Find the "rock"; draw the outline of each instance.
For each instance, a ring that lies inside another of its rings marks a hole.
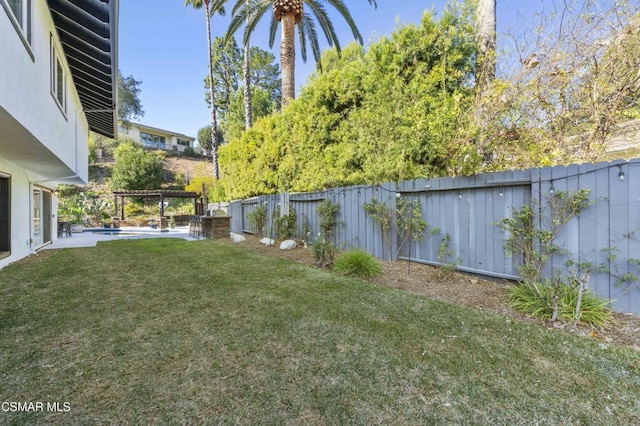
[[[293,240],[284,240],[280,245],[280,250],[291,250],[295,249],[297,245],[295,241]]]
[[[264,238],[260,240],[260,243],[266,246],[270,246],[275,244],[275,241],[272,239],[266,238]]]
[[[238,243],[243,242],[247,239],[242,235],[234,233],[230,233],[230,237],[233,243]]]

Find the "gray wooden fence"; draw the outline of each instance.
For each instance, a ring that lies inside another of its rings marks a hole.
[[[535,207],[539,215],[538,226],[545,227],[548,197],[553,191],[575,192],[581,189],[588,189],[592,204],[564,227],[554,243],[566,250],[554,255],[545,271],[545,276],[568,272],[567,260],[604,266],[611,272],[594,272],[590,279],[590,287],[598,296],[614,300],[614,310],[640,314],[640,282],[623,280],[640,274],[640,159],[627,162],[590,164],[501,172],[468,177],[421,179],[370,186],[350,186],[318,192],[261,196],[246,200],[232,202],[229,207],[233,233],[254,232],[247,216],[259,205],[266,206],[268,219],[266,235],[273,237],[273,211],[295,208],[299,233],[307,221],[311,242],[320,232],[317,208],[325,198],[339,205],[334,243],[341,249],[362,248],[382,259],[389,258],[389,249],[378,226],[364,211],[363,205],[375,199],[388,205],[394,212],[398,198],[420,203],[423,219],[429,224],[421,241],[410,241],[399,250],[399,259],[430,264],[456,264],[458,270],[502,278],[519,279],[515,259],[505,253],[506,232],[495,225],[503,219],[512,217],[513,211],[527,204]],[[390,246],[392,253],[399,249],[394,229]],[[306,236],[298,234],[297,238],[304,240]]]

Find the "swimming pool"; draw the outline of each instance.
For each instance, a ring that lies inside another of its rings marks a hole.
[[[125,236],[148,235],[152,235],[169,233],[172,230],[166,229],[146,229],[142,228],[138,229],[134,228],[130,229],[99,228],[98,228],[92,229],[85,229],[83,232],[95,234],[100,235],[114,235]]]

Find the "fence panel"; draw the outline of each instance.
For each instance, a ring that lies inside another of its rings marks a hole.
[[[383,236],[379,226],[364,210],[364,204],[377,200],[395,212],[398,197],[420,204],[423,219],[429,224],[420,242],[409,241],[399,250],[400,258],[430,264],[452,263],[459,261],[458,269],[497,277],[518,278],[516,259],[506,254],[504,248],[508,233],[496,226],[503,218],[512,218],[514,210],[530,204],[537,212],[537,226],[548,229],[551,219],[549,201],[553,194],[589,189],[591,205],[568,222],[558,235],[555,242],[564,251],[554,254],[543,273],[550,278],[554,273],[569,274],[568,260],[608,267],[611,273],[593,271],[589,285],[599,296],[616,300],[614,307],[620,311],[640,313],[640,291],[638,283],[640,248],[640,159],[629,162],[621,162],[563,166],[485,174],[471,177],[424,179],[370,186],[352,186],[317,192],[263,196],[232,202],[229,207],[233,232],[257,232],[248,220],[248,215],[259,206],[267,207],[267,236],[273,236],[274,212],[286,210],[287,205],[296,211],[298,230],[309,229],[308,243],[312,242],[320,232],[320,218],[316,209],[325,198],[339,205],[334,242],[340,249],[363,248],[382,260],[393,257],[399,245],[394,219],[391,236]],[[620,285],[622,277],[633,279]],[[298,238],[304,241],[306,236],[299,233]],[[444,250],[449,256],[442,256]]]
[[[513,259],[504,253],[505,233],[496,226],[497,222],[506,217],[512,217],[513,209],[531,201],[530,172],[505,172],[471,177],[433,179],[405,182],[401,185],[402,195],[410,201],[418,199],[428,227],[423,236],[423,240],[415,243],[408,242],[402,251],[402,258],[429,264],[459,264],[458,269],[509,278],[517,278]]]

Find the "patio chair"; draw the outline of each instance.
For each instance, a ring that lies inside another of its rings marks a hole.
[[[70,222],[66,221],[61,221],[59,222],[58,223],[58,230],[57,228],[59,238],[64,236],[67,237],[71,237],[72,235]]]

